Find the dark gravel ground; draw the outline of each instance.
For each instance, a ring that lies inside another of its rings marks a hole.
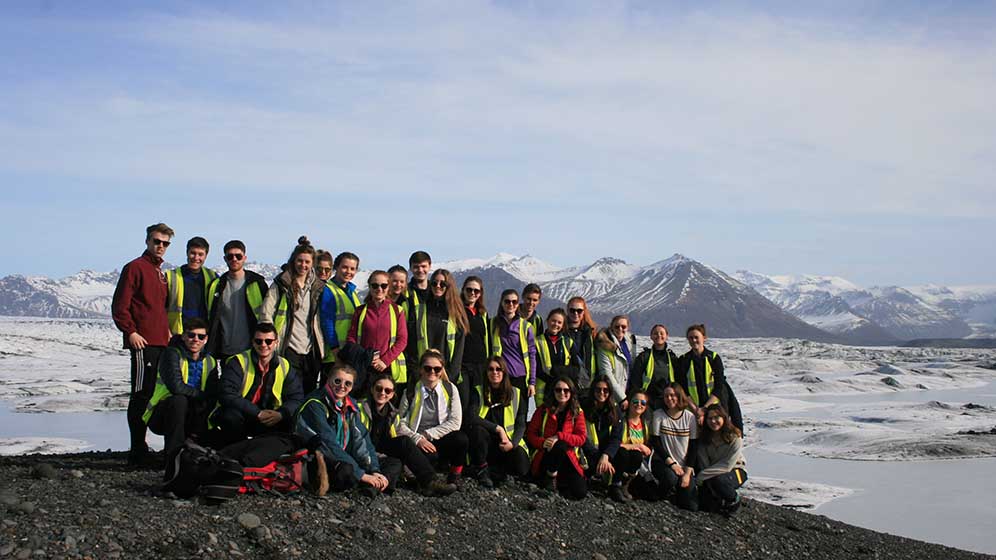
[[[53,456],[0,457],[0,558],[337,558],[505,558],[521,560],[560,558],[616,559],[633,558],[814,558],[897,558],[982,558],[986,556],[858,528],[822,517],[748,500],[734,518],[681,511],[666,503],[638,502],[620,505],[596,495],[575,503],[515,481],[488,492],[469,480],[457,494],[446,498],[426,498],[407,490],[372,499],[353,493],[314,497],[242,496],[220,507],[154,496],[160,473],[124,470],[124,454],[103,452]]]

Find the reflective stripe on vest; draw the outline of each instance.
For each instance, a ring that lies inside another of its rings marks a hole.
[[[280,407],[282,403],[282,390],[285,379],[290,367],[289,362],[284,358],[274,355],[270,362],[277,359],[277,365],[274,375],[275,375],[272,387],[272,394],[275,400],[275,409]],[[255,379],[256,373],[256,366],[254,362],[251,358],[251,350],[248,350],[235,356],[242,368],[244,377],[242,392],[242,397],[246,398]]]
[[[390,365],[390,369],[392,378],[396,384],[402,384],[407,383],[407,368],[403,351]],[[396,344],[398,323],[398,312],[395,308],[395,305],[389,302],[384,302],[383,305],[389,305],[390,321],[390,330],[389,349]],[[367,305],[363,305],[361,309],[357,324],[357,341],[362,343],[362,331],[367,311]]]
[[[698,392],[696,374],[694,368],[694,361],[691,356],[689,360],[688,381],[688,394],[693,403],[697,406],[702,406]],[[712,394],[714,387],[714,379],[710,361],[710,357],[714,359],[716,356],[716,352],[710,352],[711,355],[704,355],[705,380],[707,392],[706,399]]]
[[[649,352],[650,353],[642,383],[642,390],[646,391],[653,379],[655,367],[655,361],[652,348]],[[665,350],[668,363],[668,382],[671,383],[675,382],[675,376],[670,353]]]
[[[594,422],[586,422],[589,439],[596,448],[600,447],[599,446],[599,438],[596,426],[595,426]]]
[[[147,424],[153,413],[154,409],[158,403],[173,395],[163,381],[161,372],[157,374],[157,380],[153,394],[142,417],[143,422]],[[216,360],[208,354],[206,357],[200,360],[202,367],[202,371],[200,383],[200,389],[203,393],[207,384],[209,375],[213,372],[216,367]],[[181,381],[186,385],[189,378],[189,362],[184,358],[180,349],[171,347],[167,351],[174,351],[180,354]],[[160,359],[161,365],[164,361]]]
[[[263,299],[263,295],[257,282],[250,282],[246,289],[246,301],[254,317],[258,320],[262,309]],[[216,293],[218,285],[221,280],[221,276],[212,281],[207,292],[207,307],[209,316],[213,308]],[[228,287],[226,282],[226,288]]]
[[[520,349],[526,372],[525,375],[527,382],[531,376],[531,364],[529,359],[527,333],[532,330],[532,326],[526,321],[517,316],[513,322],[519,321],[519,333]],[[503,356],[503,350],[498,328],[497,321],[492,329],[492,343],[495,356]],[[511,323],[508,328],[511,329]]]
[[[580,448],[574,448],[574,452],[583,470],[587,470],[588,464],[586,456],[581,452]],[[545,438],[547,422],[550,416],[550,409],[548,407],[544,413],[540,434]],[[532,450],[531,458],[535,456],[540,450],[542,448]]]
[[[167,300],[167,317],[171,334],[182,334],[183,330],[182,320],[183,314],[184,283],[181,268],[177,267],[166,273],[168,287]],[[205,305],[210,308],[211,293],[210,288],[217,277],[217,273],[206,267],[202,267],[201,271],[203,278],[205,290]]]
[[[423,403],[422,390],[424,386],[421,381],[415,385],[413,400],[409,413],[408,424],[413,432],[417,432],[421,418],[422,406]],[[451,395],[452,387],[447,383],[441,380],[444,395],[445,405],[449,410],[451,399]]]
[[[356,402],[360,421],[369,432],[372,424],[371,420],[372,408],[368,401],[365,400]],[[397,437],[397,428],[400,423],[400,419],[396,414],[389,428],[389,433],[390,437]]]
[[[518,411],[520,405],[521,391],[518,387],[511,387],[513,394],[509,405],[503,407],[503,427],[510,441],[515,431],[515,424]],[[486,405],[484,399],[482,386],[476,387],[480,403],[479,418],[485,418],[491,407]],[[517,445],[526,449],[524,438],[521,438]],[[491,406],[501,406],[496,403]]]
[[[349,330],[354,312],[361,304],[354,289],[352,294],[348,293],[331,279],[326,284],[335,298],[336,304],[336,312],[334,322],[334,329],[340,346],[345,343]],[[332,348],[326,345],[325,354],[322,362],[328,363],[335,362],[335,356],[332,351]]]
[[[273,317],[273,325],[281,341],[282,340],[289,340],[289,332],[283,332],[288,326],[287,316],[289,304],[288,293],[282,290]]]

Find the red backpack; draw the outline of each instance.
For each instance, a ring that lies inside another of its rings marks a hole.
[[[243,494],[274,492],[281,494],[290,494],[304,491],[308,483],[308,463],[314,460],[313,454],[307,449],[301,449],[295,452],[282,455],[274,461],[260,467],[243,467],[243,480],[239,492]]]

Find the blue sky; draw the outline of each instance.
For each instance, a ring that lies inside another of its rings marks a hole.
[[[891,2],[773,3],[549,2],[299,3],[239,2],[84,3],[52,1],[0,5],[0,177],[5,213],[0,225],[0,274],[68,275],[82,268],[113,269],[141,251],[145,225],[164,220],[176,229],[180,242],[167,258],[182,261],[182,241],[199,233],[217,245],[208,262],[220,264],[220,246],[229,238],[245,239],[253,259],[280,263],[301,233],[331,251],[352,250],[371,266],[387,266],[424,247],[440,260],[526,252],[558,265],[583,264],[609,254],[643,265],[678,252],[726,270],[841,275],[860,284],[994,283],[996,252],[991,248],[996,212],[996,13],[992,3]]]

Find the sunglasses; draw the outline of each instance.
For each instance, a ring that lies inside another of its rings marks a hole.
[[[446,281],[437,280],[430,283],[434,287],[446,288],[448,285]]]
[[[381,394],[390,395],[395,392],[394,388],[381,386],[374,386],[374,392]]]
[[[317,267],[317,271],[324,273],[329,273],[333,270],[332,267]]]
[[[463,289],[465,293],[472,294],[476,295],[481,293],[481,290],[476,288],[467,287]]]
[[[594,390],[595,393],[603,394],[608,394],[610,391],[608,387],[596,387]]]
[[[239,261],[243,259],[245,255],[241,254],[237,254],[234,253],[230,254],[225,254],[224,256],[224,260],[227,261]]]
[[[569,388],[565,387],[554,387],[554,392],[558,394],[571,394],[572,392],[573,391]]]
[[[202,341],[207,339],[208,335],[205,333],[197,333],[189,332],[184,334],[185,337],[191,340],[195,339],[195,338]]]
[[[254,343],[258,346],[269,346],[273,344],[276,340],[276,338],[255,338]]]
[[[157,246],[161,245],[164,247],[168,247],[171,245],[171,241],[159,239],[157,238],[152,238],[153,244]]]
[[[648,402],[647,400],[641,399],[635,399],[631,401],[632,404],[638,406],[647,406]]]
[[[505,305],[518,305],[518,300],[506,299],[501,302]]]
[[[611,328],[614,330],[624,330],[622,331],[628,330],[628,326],[624,325],[616,325]]]
[[[503,368],[499,366],[489,366],[487,369],[488,372],[502,372]]]
[[[443,370],[443,366],[436,366],[422,365],[422,371],[426,373],[431,373],[440,374]]]
[[[369,285],[371,290],[377,290],[375,289],[383,290],[387,290],[390,284],[386,283],[370,283]]]
[[[569,312],[573,314],[583,314],[585,309],[581,308],[571,308],[570,307]]]
[[[337,387],[344,387],[348,389],[352,387],[355,382],[341,378],[334,378],[332,381],[333,385]]]

